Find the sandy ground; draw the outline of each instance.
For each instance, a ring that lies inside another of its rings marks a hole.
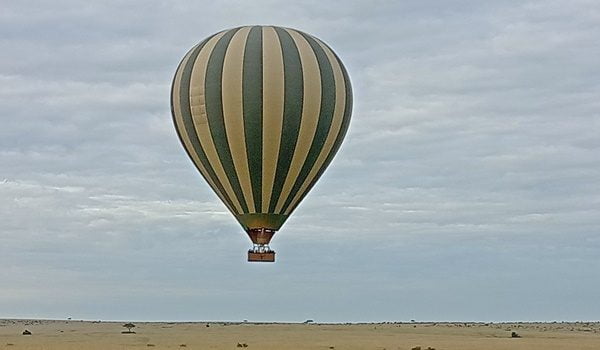
[[[473,323],[423,323],[349,324],[308,324],[194,323],[136,323],[135,334],[122,334],[122,323],[110,322],[31,320],[0,320],[0,349],[35,349],[52,350],[87,349],[91,350],[136,349],[257,349],[265,350],[306,349],[337,349],[410,350],[419,346],[424,350],[431,348],[438,350],[482,350],[519,349],[570,350],[579,349],[600,350],[600,323],[510,323],[495,324]],[[522,338],[510,338],[513,331],[518,333]],[[21,334],[26,328],[33,334],[26,336]]]

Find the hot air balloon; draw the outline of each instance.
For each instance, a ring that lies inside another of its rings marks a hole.
[[[243,228],[253,242],[253,247],[248,252],[248,261],[275,261],[275,253],[269,246],[272,237],[282,226],[323,173],[340,147],[349,125],[352,106],[352,90],[347,72],[337,55],[321,40],[297,30],[274,26],[246,26],[219,32],[207,38],[192,48],[184,57],[177,68],[171,91],[171,108],[176,131],[184,148],[198,170]]]

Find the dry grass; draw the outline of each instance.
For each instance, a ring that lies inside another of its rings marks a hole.
[[[0,320],[0,349],[49,350],[63,350],[86,349],[92,350],[131,349],[141,349],[151,347],[155,349],[233,349],[237,347],[267,350],[287,350],[322,349],[348,350],[369,349],[408,350],[413,349],[436,350],[537,350],[596,350],[600,349],[600,323],[513,323],[493,324],[475,323],[357,324],[263,324],[241,323],[211,323],[209,328],[206,323],[137,323],[137,334],[121,335],[121,323],[100,322],[21,320]],[[25,337],[21,334],[25,328],[33,334]],[[512,332],[517,332],[522,338],[511,338]]]

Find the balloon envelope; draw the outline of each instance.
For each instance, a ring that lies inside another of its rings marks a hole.
[[[348,128],[352,106],[352,95],[349,77],[342,63],[331,48],[315,37],[293,29],[271,26],[246,26],[216,33],[195,46],[185,55],[176,72],[172,86],[171,105],[176,130],[185,149],[200,173],[250,236],[254,243],[259,239],[252,236],[251,232],[275,232],[279,229],[323,173],[339,148]]]

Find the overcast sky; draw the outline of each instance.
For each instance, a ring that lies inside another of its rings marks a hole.
[[[5,1],[0,7],[0,317],[119,320],[227,320],[302,321],[308,318],[327,322],[405,320],[597,320],[600,314],[600,49],[600,3],[596,1],[241,1]],[[196,171],[179,142],[172,124],[169,102],[170,83],[178,63],[189,48],[216,31],[245,24],[271,24],[292,27],[317,36],[334,48],[346,65],[354,85],[355,108],[346,141],[328,171],[271,242],[278,254],[276,264],[250,264],[245,261],[250,240]]]

